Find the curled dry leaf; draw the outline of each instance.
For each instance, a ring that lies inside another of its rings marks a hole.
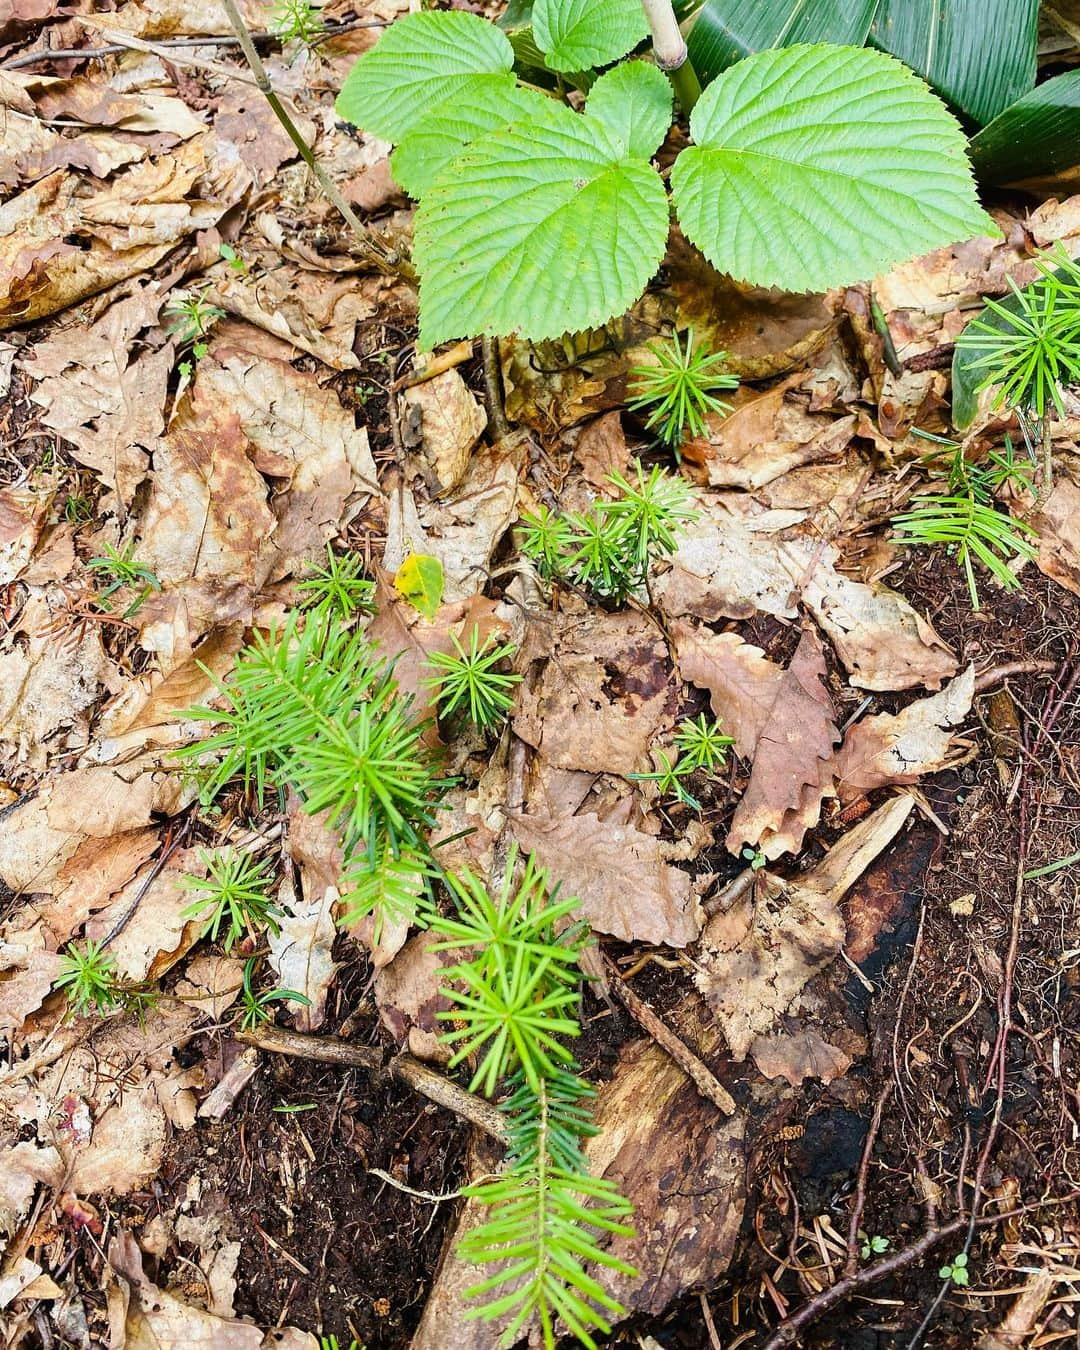
[[[0,1234],[7,1235],[12,1234],[29,1209],[39,1183],[59,1189],[64,1177],[65,1165],[56,1148],[50,1145],[40,1145],[31,1140],[0,1146]]]
[[[970,666],[937,694],[911,703],[896,714],[882,714],[862,719],[849,730],[836,757],[837,793],[842,801],[849,801],[863,793],[885,785],[915,783],[921,776],[947,768],[953,738],[948,730],[958,724],[969,714],[974,693],[975,667]]]
[[[0,585],[6,585],[17,578],[30,561],[47,518],[55,494],[53,489],[43,490],[34,486],[6,487],[0,493]]]
[[[825,1084],[843,1076],[852,1063],[852,1057],[836,1046],[829,1044],[814,1030],[796,1033],[756,1037],[750,1048],[750,1054],[760,1072],[769,1080],[781,1077],[794,1086],[798,1086],[808,1078],[818,1079]]]
[[[593,928],[628,942],[641,941],[681,948],[696,939],[703,919],[690,875],[671,864],[672,847],[640,830],[627,819],[602,819],[594,813],[562,818],[519,815],[512,817],[512,829],[524,852],[534,851],[563,893],[580,898],[580,913]]]
[[[778,1019],[792,1008],[807,982],[834,959],[843,944],[845,931],[839,903],[846,891],[902,828],[914,804],[909,797],[897,797],[886,803],[847,833],[812,871],[787,884],[766,872],[760,873],[755,884],[732,908],[716,915],[706,924],[698,950],[696,983],[717,1016],[735,1059],[743,1060],[757,1037],[770,1033]]]
[[[432,494],[437,496],[452,491],[461,483],[468,469],[473,448],[487,426],[487,415],[455,368],[405,390],[403,397],[410,414],[418,418],[420,431],[420,450],[425,462],[425,472]]]
[[[1039,512],[1031,521],[1039,534],[1037,565],[1044,574],[1074,594],[1080,595],[1080,488],[1072,477],[1062,473],[1059,466],[1053,489]]]
[[[460,960],[460,953],[432,951],[434,940],[428,933],[418,933],[407,941],[391,962],[377,972],[374,984],[374,993],[382,1023],[397,1045],[421,1059],[447,1063],[451,1050],[438,1039],[446,1030],[446,1023],[435,1019],[437,1013],[450,1011],[454,1005],[439,993],[443,969]]]
[[[857,426],[854,414],[836,418],[820,413],[809,413],[801,403],[787,399],[787,395],[804,377],[799,371],[765,394],[741,404],[726,418],[714,415],[709,418],[707,438],[694,438],[685,444],[682,452],[689,463],[704,469],[710,487],[755,489],[800,466],[840,462]]]
[[[728,850],[737,854],[745,843],[761,849],[770,860],[799,850],[806,831],[818,822],[823,798],[833,794],[835,773],[834,747],[840,739],[830,695],[822,681],[827,673],[821,644],[815,632],[805,630],[789,666],[775,686],[775,695],[755,747],[750,781],[736,809],[727,840]]]
[[[709,691],[711,707],[724,732],[734,738],[736,753],[747,760],[752,759],[758,741],[768,722],[784,676],[783,668],[767,658],[762,649],[746,642],[736,633],[713,633],[710,629],[681,621],[672,624],[671,635],[676,646],[679,672],[685,680]]]
[[[153,266],[183,238],[214,225],[240,198],[247,185],[247,174],[238,163],[211,168],[207,158],[208,138],[204,134],[187,141],[178,151],[129,168],[104,185],[94,186],[72,174],[57,171],[0,206],[0,330],[52,314]]]
[[[521,686],[514,716],[514,731],[550,763],[559,768],[619,774],[649,770],[649,749],[673,724],[678,699],[664,638],[648,618],[631,610],[617,613],[589,612],[583,615],[558,614],[548,650],[551,654],[534,681]]]
[[[115,894],[109,905],[94,916],[86,925],[86,938],[102,940],[126,914],[132,915],[109,944],[119,974],[126,979],[156,981],[198,941],[199,926],[196,921],[182,917],[182,911],[191,904],[193,896],[180,885],[182,874],[205,875],[196,849],[187,849],[175,853],[159,871],[156,864],[147,864]]]
[[[10,935],[10,941],[0,936],[0,1032],[9,1042],[13,1042],[25,1019],[39,1008],[49,992],[63,965],[61,957],[54,951],[46,950],[46,926],[40,922],[28,929]]]
[[[620,411],[613,411],[594,420],[581,430],[574,448],[574,458],[581,467],[586,482],[597,491],[610,492],[609,476],[615,471],[625,476],[629,471],[630,459]]]
[[[289,853],[300,869],[301,895],[297,897],[288,873],[282,883],[277,903],[285,916],[278,919],[280,933],[267,932],[270,951],[269,963],[277,977],[276,988],[298,992],[310,1000],[310,1006],[290,1004],[297,1028],[305,1032],[319,1029],[325,1018],[325,1005],[329,988],[338,967],[331,954],[336,935],[335,910],[339,897],[341,850],[323,818],[308,816],[294,797],[290,797],[289,812]]]

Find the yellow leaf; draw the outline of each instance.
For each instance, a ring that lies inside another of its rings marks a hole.
[[[432,556],[412,553],[404,561],[394,577],[394,585],[399,594],[425,617],[430,619],[434,617],[442,601],[444,582],[443,566],[440,560]]]

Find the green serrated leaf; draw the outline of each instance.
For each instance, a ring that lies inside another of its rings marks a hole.
[[[416,214],[414,254],[421,276],[421,346],[427,349],[447,340],[486,333],[505,336],[516,331],[537,340],[597,326],[626,310],[641,293],[662,259],[668,232],[668,207],[662,181],[646,160],[627,157],[602,123],[553,102],[541,118],[485,136],[453,161],[427,193]]]
[[[649,28],[640,0],[535,0],[532,12],[533,31],[538,47],[545,53],[547,66],[556,71],[574,72],[605,65],[620,58],[648,36]]]
[[[394,585],[399,594],[421,614],[426,618],[433,619],[442,601],[444,586],[444,570],[441,561],[437,557],[412,553],[403,562],[394,577]]]
[[[826,42],[859,47],[866,41],[879,0],[705,0],[695,19],[687,40],[690,59],[704,87],[725,69],[747,56],[760,51],[810,42]]]
[[[395,181],[412,196],[419,199],[443,169],[472,142],[490,132],[518,121],[541,116],[550,105],[550,100],[534,90],[511,85],[507,88],[493,87],[475,91],[471,99],[465,100],[455,95],[438,106],[402,142],[390,158]]]
[[[990,121],[1034,85],[1036,73],[1036,48],[1039,0],[881,0],[870,36],[874,45],[893,55],[922,75],[946,100],[981,124]]]
[[[1000,235],[991,218],[979,207],[960,125],[922,82],[898,62],[876,51],[823,45],[806,45],[760,53],[729,69],[708,87],[690,117],[694,144],[680,154],[671,177],[676,208],[685,233],[715,267],[743,281],[790,290],[820,290],[869,278],[898,262],[975,234]]]
[[[586,113],[602,122],[625,154],[648,159],[657,151],[672,123],[673,93],[669,80],[658,68],[643,61],[630,61],[617,66],[600,77],[589,93],[586,104]]]
[[[1051,190],[1059,186],[1070,190],[1070,171],[1080,165],[1080,70],[1073,70],[1046,81],[1015,102],[972,138],[970,152],[975,171],[981,181],[997,184],[1023,184]]]
[[[453,97],[466,107],[486,93],[513,90],[513,50],[506,35],[494,25],[468,13],[455,11],[414,13],[392,23],[372,50],[359,58],[347,76],[336,102],[336,111],[343,118],[376,135],[396,143],[429,117],[432,110]]]

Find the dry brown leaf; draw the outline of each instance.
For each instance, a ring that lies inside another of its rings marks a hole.
[[[509,440],[496,448],[480,450],[472,456],[466,475],[452,497],[419,504],[410,489],[391,493],[383,567],[395,572],[409,554],[417,551],[437,557],[444,567],[444,600],[450,602],[468,599],[485,587],[491,558],[498,542],[515,519],[523,446]]]
[[[4,585],[16,579],[31,560],[54,498],[55,490],[27,486],[17,487],[11,486],[0,491],[0,585]]]
[[[246,171],[237,163],[210,168],[207,160],[208,138],[202,134],[184,143],[177,152],[131,167],[98,188],[70,173],[55,172],[0,206],[0,330],[52,314],[154,265],[183,238],[214,225],[246,190]]]
[[[690,875],[671,864],[672,848],[626,821],[599,818],[597,814],[591,813],[560,819],[523,815],[512,816],[512,831],[525,852],[533,851],[565,895],[579,898],[581,914],[593,929],[611,934],[626,942],[639,941],[683,947],[696,939],[703,919]]]
[[[736,633],[714,633],[705,627],[678,620],[670,629],[677,652],[679,670],[683,679],[709,691],[711,707],[725,734],[734,737],[736,754],[751,760],[762,732],[768,722],[784,676],[783,669],[766,657],[762,649],[746,642]]]
[[[199,898],[181,887],[181,878],[186,873],[205,875],[196,849],[185,849],[174,854],[155,875],[156,863],[147,865],[116,893],[109,905],[98,913],[86,924],[85,932],[87,939],[100,940],[110,933],[119,920],[130,912],[131,916],[108,946],[120,975],[134,981],[156,981],[190,949],[198,939],[200,925],[196,921],[182,917],[182,911]]]
[[[591,612],[581,616],[560,614],[550,638],[550,656],[535,680],[521,686],[513,719],[515,732],[555,767],[618,774],[650,770],[649,752],[657,739],[673,725],[678,693],[671,676],[666,642],[648,618],[633,611],[615,613]]]
[[[816,1031],[810,1030],[791,1035],[783,1034],[756,1037],[750,1048],[750,1054],[760,1072],[768,1079],[782,1077],[795,1087],[808,1078],[818,1079],[825,1085],[843,1076],[852,1062],[850,1055],[825,1041]]]
[[[329,988],[338,967],[331,954],[336,935],[335,910],[339,899],[340,869],[340,849],[323,819],[307,815],[298,801],[291,798],[289,813],[289,848],[300,869],[301,895],[297,897],[288,874],[282,883],[277,904],[285,913],[278,921],[280,932],[266,935],[270,950],[269,963],[277,977],[277,989],[296,991],[310,999],[310,1005],[290,1004],[298,1030],[317,1030],[325,1019],[325,1005]]]
[[[216,1350],[258,1350],[263,1343],[263,1333],[254,1325],[233,1319],[225,1319],[186,1302],[152,1284],[143,1272],[141,1254],[133,1236],[123,1231],[110,1241],[108,1249],[109,1265],[130,1285],[130,1297],[124,1322],[125,1350],[160,1350],[164,1347]]]
[[[190,656],[147,690],[146,685],[133,682],[133,693],[104,710],[98,724],[99,734],[104,738],[113,738],[132,732],[163,727],[175,727],[177,713],[209,701],[217,694],[216,680],[221,680],[228,674],[243,643],[243,626],[235,622],[212,631]]]
[[[288,362],[254,355],[242,347],[242,337],[233,330],[227,344],[218,341],[199,365],[196,386],[197,400],[216,401],[238,417],[243,435],[249,443],[248,455],[262,474],[287,481],[287,489],[279,491],[272,506],[278,523],[266,546],[268,575],[274,580],[315,557],[325,560],[324,545],[341,531],[349,504],[358,509],[379,488],[366,428],[357,430],[352,413],[343,408],[332,388],[322,388],[312,374],[295,370]]]
[[[778,536],[805,520],[806,510],[763,510],[749,497],[711,494],[694,502],[700,516],[683,531],[669,568],[654,579],[651,590],[662,613],[673,618],[690,614],[713,622],[721,618],[744,619],[761,612],[792,619],[797,613],[788,558],[802,555],[804,569],[815,553],[811,541],[800,539],[782,545]]]
[[[403,399],[411,415],[417,419],[420,438],[420,451],[426,463],[425,473],[432,495],[438,496],[454,490],[463,480],[468,469],[472,451],[487,425],[486,413],[455,368],[403,391]]]
[[[298,157],[296,147],[266,99],[259,90],[238,81],[227,83],[217,96],[212,129],[216,138],[231,145],[251,174],[257,188],[264,189],[273,182],[281,166]],[[291,101],[290,116],[305,143],[311,145],[315,142],[316,123],[297,108],[296,101]],[[272,63],[267,61],[267,72],[277,89],[283,88]]]
[[[104,688],[115,685],[117,673],[102,644],[100,627],[71,616],[68,599],[58,586],[51,586],[42,594],[32,596],[8,630],[0,652],[0,742],[18,748],[19,757],[37,769],[43,769],[54,754],[82,748],[88,742],[89,714]]]
[[[0,1033],[10,1042],[27,1017],[41,1006],[63,966],[62,958],[55,952],[46,949],[45,925],[39,922],[30,928],[11,935],[9,940],[0,937]]]
[[[41,123],[33,114],[33,104],[27,99],[29,116],[16,117],[9,114],[4,117],[4,137],[0,150],[0,187],[11,189],[36,181],[57,170],[72,169],[85,171],[97,179],[104,180],[117,170],[144,159],[149,147],[105,132],[89,132],[77,135],[65,135]]]
[[[802,598],[815,619],[832,642],[854,686],[875,691],[897,691],[919,686],[936,689],[959,669],[957,659],[929,622],[919,615],[902,595],[880,584],[866,584],[841,576],[830,568],[818,567],[802,589]]]
[[[89,838],[81,842],[74,853],[51,878],[42,877],[44,893],[34,899],[34,911],[39,914],[52,935],[53,945],[62,944],[80,931],[90,916],[105,906],[113,895],[131,880],[158,848],[159,829],[152,828],[128,830],[107,838]]]
[[[585,481],[598,491],[610,491],[609,475],[616,471],[625,476],[629,469],[630,457],[619,411],[613,411],[594,420],[582,429],[574,449],[574,457],[581,467]]]
[[[255,597],[266,578],[265,544],[276,523],[267,501],[268,486],[252,462],[238,415],[197,386],[184,397],[167,434],[156,449],[150,489],[135,526],[138,537],[136,556],[160,581],[164,593],[150,596],[137,613],[141,627],[166,617],[183,605],[192,642],[211,628],[233,620],[249,623]]]
[[[173,989],[175,997],[215,1022],[219,1022],[240,995],[245,961],[237,956],[229,956],[206,949],[197,953],[185,966],[183,975]]]
[[[64,1164],[57,1150],[50,1145],[42,1146],[28,1140],[0,1148],[0,1234],[11,1234],[28,1211],[38,1183],[59,1189],[64,1177]]]
[[[690,439],[683,447],[684,458],[692,465],[703,467],[712,487],[753,489],[763,485],[802,465],[840,462],[856,428],[855,415],[838,417],[807,412],[800,402],[788,400],[787,395],[804,377],[799,371],[765,394],[742,404],[725,418],[710,414],[707,437]]]
[[[809,354],[824,342],[835,323],[833,308],[822,295],[785,292],[751,286],[716,272],[695,248],[690,247],[677,226],[673,229],[665,262],[670,287],[677,301],[677,327],[692,327],[697,341],[715,351],[728,352],[728,368],[744,380],[757,381],[780,375],[802,363]]]
[[[743,1060],[757,1037],[771,1032],[777,1019],[790,1010],[807,982],[834,959],[844,942],[844,924],[838,904],[847,890],[901,829],[914,806],[909,796],[894,797],[848,832],[814,869],[788,884],[766,872],[759,873],[753,888],[730,909],[714,916],[707,923],[698,949],[696,983],[714,1011],[736,1059]]]
[[[23,76],[21,82],[32,100],[38,114],[45,122],[71,121],[128,133],[164,133],[184,141],[206,130],[206,122],[195,114],[182,99],[163,91],[171,86],[162,82],[155,88],[144,86],[136,93],[118,93],[105,81],[85,76],[62,79],[36,74]]]
[[[784,853],[798,853],[807,830],[818,823],[822,800],[833,793],[834,765],[833,748],[841,738],[834,719],[833,702],[822,681],[825,676],[825,660],[817,634],[806,629],[790,664],[777,681],[753,753],[752,777],[736,809],[728,835],[728,850],[737,854],[745,843],[759,849],[772,860]],[[739,658],[748,648],[720,649],[733,658],[730,685],[744,677],[748,662]]]
[[[842,802],[850,801],[861,794],[885,785],[914,783],[923,775],[938,772],[948,765],[953,738],[948,729],[959,724],[969,713],[974,693],[975,667],[971,665],[937,694],[911,703],[896,714],[881,714],[863,719],[850,728],[836,757],[837,792]]]
[[[1031,522],[1039,534],[1037,565],[1043,573],[1074,594],[1080,595],[1080,487],[1072,478],[1061,473],[1060,468],[1050,495],[1040,511]]]
[[[154,282],[112,305],[91,328],[71,326],[33,348],[33,359],[24,362],[24,371],[39,383],[32,393],[33,402],[41,409],[40,421],[72,445],[75,459],[90,468],[127,506],[146,473],[149,453],[164,429],[164,411],[175,354],[171,341],[157,350],[148,347],[142,334],[156,325],[165,297]]]
[[[460,959],[460,953],[432,951],[434,941],[428,933],[418,933],[408,940],[390,963],[377,972],[374,983],[374,993],[381,1021],[397,1045],[421,1059],[444,1063],[449,1059],[451,1049],[439,1040],[447,1029],[445,1023],[436,1019],[436,1013],[450,1011],[454,1005],[439,992],[443,970]]]

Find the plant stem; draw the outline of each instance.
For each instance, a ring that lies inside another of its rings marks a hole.
[[[688,54],[687,48],[670,0],[640,0],[652,34],[654,54],[658,65],[669,77],[682,110],[688,117],[701,94],[701,86]]]
[[[317,159],[292,120],[269,80],[250,34],[234,0],[222,0],[244,56],[257,85],[300,155],[315,177],[327,198],[338,210],[351,228],[360,244],[363,255],[379,272],[409,276],[412,269],[396,252],[385,247],[365,227]]]

